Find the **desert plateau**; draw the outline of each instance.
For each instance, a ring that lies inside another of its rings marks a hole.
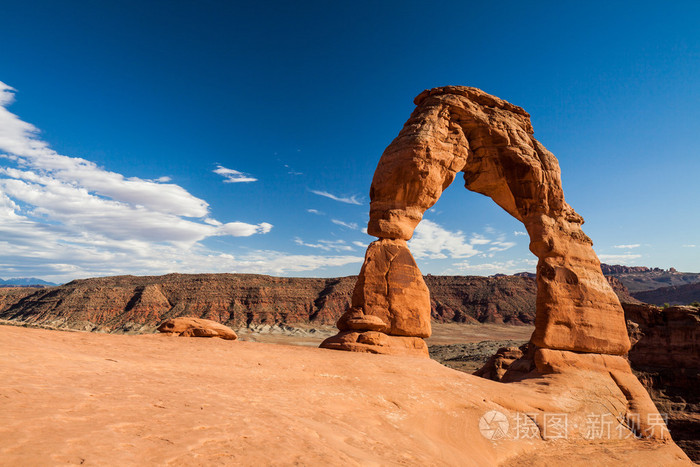
[[[146,464],[189,465],[550,465],[566,462],[572,465],[610,465],[610,461],[636,465],[691,465],[675,444],[630,438],[591,442],[582,438],[545,441],[540,438],[489,440],[479,432],[479,418],[495,409],[511,419],[518,413],[539,413],[548,410],[582,416],[587,410],[600,411],[598,405],[585,402],[592,392],[584,386],[561,392],[538,382],[505,385],[449,369],[430,359],[342,352],[298,346],[213,339],[178,338],[165,335],[113,335],[0,326],[0,339],[4,374],[0,386],[3,401],[0,454],[4,465],[142,465]],[[590,375],[582,373],[580,383],[590,382]],[[608,403],[620,403],[607,393]]]

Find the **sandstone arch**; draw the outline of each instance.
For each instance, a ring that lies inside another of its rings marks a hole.
[[[524,224],[530,237],[530,250],[538,257],[537,280],[536,328],[531,340],[537,348],[617,355],[625,354],[630,346],[621,305],[602,273],[590,239],[580,230],[584,220],[564,201],[558,159],[534,138],[529,116],[523,109],[475,88],[448,86],[425,91],[414,99],[416,108],[399,134],[383,153],[375,172],[370,191],[371,200],[368,233],[379,238],[369,246],[353,295],[351,308],[338,321],[339,334],[325,341],[321,347],[366,352],[428,355],[423,338],[430,336],[430,307],[428,291],[406,244],[425,211],[437,201],[445,188],[451,184],[458,172],[463,172],[466,188],[490,197],[501,207]]]

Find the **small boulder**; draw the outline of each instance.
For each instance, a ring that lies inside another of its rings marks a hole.
[[[205,319],[189,317],[179,317],[166,320],[158,326],[157,330],[162,333],[175,334],[186,337],[217,337],[228,340],[237,340],[237,335],[231,328],[214,321]]]
[[[483,367],[472,374],[478,376],[496,381],[502,381],[503,377],[513,363],[523,357],[523,350],[517,347],[502,347],[485,363]]]

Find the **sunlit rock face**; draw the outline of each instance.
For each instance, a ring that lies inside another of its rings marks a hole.
[[[157,330],[162,333],[171,334],[186,337],[216,337],[228,340],[236,340],[237,336],[234,330],[219,323],[211,320],[192,317],[179,317],[166,320],[158,326]]]
[[[370,191],[371,200],[368,233],[381,239],[370,245],[354,293],[352,306],[337,323],[341,331],[360,338],[364,331],[411,339],[429,336],[429,296],[416,265],[404,242],[410,239],[424,212],[434,204],[459,172],[463,172],[466,188],[490,197],[501,207],[525,225],[530,237],[530,250],[538,257],[537,276],[536,328],[531,341],[538,348],[618,355],[624,355],[630,347],[620,302],[602,273],[590,239],[580,230],[584,220],[564,201],[558,159],[534,138],[529,116],[523,109],[475,88],[449,86],[423,91],[415,100],[416,108],[399,134],[384,152],[375,172]],[[382,353],[401,353],[389,344],[373,347],[370,343],[361,350]],[[344,344],[332,339],[321,346],[357,350],[345,337]],[[414,354],[415,345],[408,346]]]

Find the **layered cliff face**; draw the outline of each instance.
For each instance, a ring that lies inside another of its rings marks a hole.
[[[686,306],[676,306],[665,308],[644,304],[623,304],[633,346],[629,353],[629,358],[634,367],[663,368],[691,368],[700,371],[700,307]]]
[[[536,282],[534,278],[525,276],[501,276],[493,277],[471,276],[435,276],[429,275],[424,278],[430,292],[432,319],[437,322],[486,323],[533,324],[535,316]]]
[[[628,289],[632,294],[648,291],[665,287],[682,286],[696,283],[700,283],[700,273],[680,272],[673,268],[666,270],[659,268],[651,268],[640,266],[629,267],[629,266],[601,264],[602,270],[606,276],[612,276],[620,280]],[[670,300],[663,300],[662,304]],[[645,301],[641,297],[640,300]]]
[[[281,278],[262,275],[238,274],[207,274],[197,275],[171,274],[163,276],[123,276],[78,280],[62,286],[47,289],[13,288],[0,288],[0,319],[88,330],[95,328],[105,331],[151,330],[165,319],[177,316],[197,316],[214,320],[236,327],[261,324],[278,324],[310,323],[321,325],[334,324],[351,303],[356,276],[324,279],[310,278]],[[528,277],[507,276],[493,277],[465,276],[425,276],[424,280],[430,292],[431,318],[439,322],[533,324],[535,311],[535,280]]]
[[[0,287],[0,313],[5,310],[16,304],[25,298],[32,295],[39,290],[43,290],[43,288],[17,287]]]
[[[660,411],[668,415],[668,425],[674,439],[695,462],[700,462],[700,390],[700,307],[680,306],[661,308],[644,304],[624,304],[628,327],[633,346],[629,354],[629,359],[637,375],[649,392]]]
[[[138,330],[138,326],[154,327],[165,317],[196,313],[200,316],[220,316],[222,322],[236,327],[261,324],[292,324],[297,323],[334,324],[351,302],[355,276],[329,279],[301,278],[277,278],[261,275],[217,274],[195,275],[172,274],[152,277],[127,276],[79,280],[54,288],[0,288],[0,318],[43,324],[55,323],[67,327],[87,329],[96,326],[108,331]],[[536,282],[530,275],[464,276],[427,276],[423,277],[430,293],[431,318],[435,322],[533,324],[535,316]],[[607,277],[622,303],[639,303],[616,278]]]
[[[643,302],[659,305],[669,304],[672,305],[687,305],[693,303],[700,303],[700,282],[674,286],[663,287],[647,291],[637,292],[633,294],[635,298]]]
[[[248,274],[205,274],[193,275],[171,274],[164,276],[122,276],[77,280],[60,287],[36,290],[32,294],[12,303],[11,297],[7,297],[5,307],[0,309],[0,318],[31,323],[93,329],[91,325],[107,332],[142,326],[154,327],[167,318],[182,316],[196,316],[235,326],[245,326],[249,324],[306,322],[313,321],[320,324],[332,324],[348,305],[354,278],[310,279],[283,278]]]

